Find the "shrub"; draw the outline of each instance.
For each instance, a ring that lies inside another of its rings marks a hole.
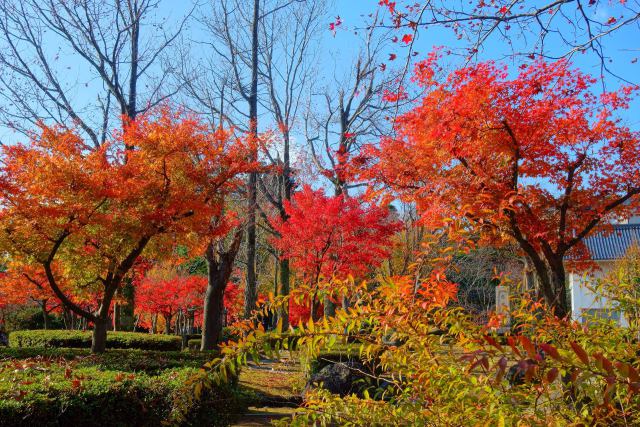
[[[9,337],[10,347],[40,347],[49,348],[53,347],[78,348],[91,348],[91,331],[85,331],[53,330],[28,330],[12,332]],[[181,351],[182,343],[180,336],[164,335],[157,335],[129,332],[109,332],[107,336],[107,348],[136,349],[166,351]]]
[[[280,329],[270,333],[254,328],[250,319],[246,323],[246,336],[240,341],[222,349],[222,357],[211,364],[214,383],[224,383],[229,372],[236,372],[247,360],[278,357],[279,350],[269,343],[280,336],[283,344],[295,334],[298,351],[312,360],[332,353],[339,357],[351,357],[350,351],[340,348],[352,337],[361,342],[357,356],[375,369],[363,373],[373,386],[360,393],[342,396],[321,388],[306,390],[304,405],[295,412],[294,425],[509,425],[533,426],[538,425],[640,425],[640,368],[634,332],[608,321],[595,321],[587,327],[571,320],[557,318],[549,307],[523,296],[520,300],[514,299],[510,316],[515,324],[527,325],[515,335],[507,334],[505,345],[500,344],[493,330],[501,324],[500,316],[492,316],[487,325],[478,325],[463,309],[454,306],[456,287],[437,273],[415,284],[414,278],[400,278],[382,282],[372,290],[366,283],[336,282],[331,291],[359,295],[358,303],[346,310],[337,310],[336,316],[301,325],[284,339]],[[293,291],[309,293],[313,291],[303,285]],[[519,381],[508,381],[513,371]],[[278,425],[291,425],[289,418]]]
[[[221,337],[220,342],[237,341],[240,337],[240,335],[230,327],[224,327],[221,332]],[[187,348],[190,350],[200,350],[201,344],[202,334],[192,334],[187,336]]]
[[[210,352],[200,353],[169,351],[154,351],[131,349],[111,349],[99,354],[91,354],[89,349],[59,348],[0,348],[0,364],[4,361],[39,358],[45,360],[56,360],[63,359],[74,362],[77,367],[96,367],[103,370],[111,370],[133,372],[143,372],[149,374],[157,374],[167,369],[184,368],[199,368],[216,356]]]
[[[6,312],[5,317],[5,325],[8,331],[12,331],[28,329],[39,329],[44,328],[44,317],[41,309],[30,306],[16,306]],[[62,319],[58,316],[52,313],[49,313],[50,329],[62,329],[64,326]]]
[[[0,426],[31,425],[47,426],[84,425],[119,426],[153,426],[160,425],[169,418],[177,406],[186,411],[188,415],[181,425],[228,425],[232,417],[241,410],[232,388],[222,386],[209,389],[198,402],[186,398],[192,391],[185,385],[198,371],[192,368],[170,369],[157,376],[140,373],[135,374],[118,371],[102,371],[95,367],[82,367],[62,359],[55,361],[39,359],[23,359],[17,363],[13,360],[0,361]]]

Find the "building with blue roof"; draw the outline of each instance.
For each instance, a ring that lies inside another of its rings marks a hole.
[[[640,217],[633,217],[626,224],[613,224],[613,231],[597,232],[586,238],[584,242],[590,259],[596,263],[599,269],[588,273],[578,272],[569,272],[569,288],[571,295],[572,317],[576,320],[586,323],[593,318],[609,318],[617,321],[625,327],[628,323],[623,314],[616,310],[609,301],[594,292],[592,284],[596,281],[605,277],[611,270],[618,259],[624,257],[630,247],[635,244],[640,244]]]

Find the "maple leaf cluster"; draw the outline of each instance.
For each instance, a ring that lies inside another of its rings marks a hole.
[[[399,228],[399,223],[393,219],[390,209],[365,202],[361,197],[347,197],[343,195],[332,197],[326,196],[323,190],[314,190],[305,185],[302,190],[293,196],[291,202],[285,202],[285,209],[288,219],[283,222],[276,218],[273,222],[280,237],[273,242],[276,248],[281,251],[283,258],[290,259],[293,266],[308,284],[314,284],[323,278],[328,279],[335,277],[343,278],[349,275],[362,276],[379,265],[389,256],[392,236]]]
[[[428,91],[420,105],[396,120],[397,138],[384,138],[379,148],[369,148],[369,158],[378,161],[370,177],[374,177],[396,190],[401,196],[418,203],[425,222],[438,227],[451,218],[460,218],[470,222],[494,237],[509,236],[526,240],[538,251],[566,252],[580,243],[580,239],[598,224],[633,211],[637,204],[633,196],[640,191],[640,134],[621,124],[613,112],[628,108],[634,89],[628,88],[598,96],[590,88],[596,83],[595,79],[572,68],[567,61],[548,62],[538,61],[525,67],[512,79],[505,68],[489,62],[456,70],[443,82],[433,80],[435,63],[431,57],[428,63],[418,64],[415,80]]]

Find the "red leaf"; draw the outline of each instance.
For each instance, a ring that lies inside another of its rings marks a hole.
[[[537,351],[536,353],[535,347],[533,344],[526,336],[523,335],[519,337],[521,343],[525,350],[531,358],[535,358]]]
[[[547,372],[545,377],[545,381],[550,384],[551,383],[553,383],[558,376],[559,372],[559,370],[558,369],[554,367]]]
[[[547,354],[556,360],[561,360],[561,358],[556,348],[549,344],[543,343],[544,344],[540,344],[540,348]]]
[[[492,346],[499,350],[501,352],[505,351],[504,350],[502,346],[492,337],[488,335],[485,335],[484,339]]]
[[[572,341],[570,344],[574,352],[577,356],[585,365],[589,365],[589,358],[587,354],[583,348],[576,342]]]
[[[402,38],[402,42],[406,44],[410,44],[411,43],[413,39],[413,35],[409,34],[405,34]]]

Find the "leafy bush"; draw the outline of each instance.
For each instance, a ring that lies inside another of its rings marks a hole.
[[[514,300],[511,316],[514,323],[527,326],[505,337],[506,344],[500,344],[493,329],[501,324],[501,317],[491,318],[487,325],[478,325],[468,313],[454,305],[457,287],[436,273],[422,281],[417,289],[413,278],[398,278],[392,281],[384,281],[375,289],[349,281],[336,283],[331,290],[359,295],[358,303],[346,310],[338,310],[335,317],[301,325],[285,339],[280,328],[268,334],[247,320],[245,338],[222,348],[221,356],[210,364],[215,383],[224,383],[229,372],[235,372],[250,359],[281,357],[280,349],[295,335],[298,351],[311,357],[334,353],[339,357],[345,357],[345,351],[334,352],[352,338],[362,342],[359,357],[376,368],[366,375],[375,387],[360,394],[341,397],[320,388],[306,391],[304,405],[295,413],[293,425],[441,425],[517,425],[526,426],[559,425],[640,425],[640,368],[637,342],[632,331],[607,321],[594,321],[588,328],[568,319],[558,319],[549,308],[524,296],[520,301]],[[282,338],[281,346],[269,344],[277,337]],[[295,292],[311,292],[307,287],[301,286]],[[280,425],[291,425],[289,418]]]
[[[61,359],[74,362],[76,367],[96,367],[103,370],[109,370],[133,372],[143,372],[149,374],[156,374],[166,369],[185,368],[199,368],[216,356],[210,352],[204,353],[169,351],[154,351],[130,349],[112,349],[100,354],[91,354],[89,349],[59,348],[0,348],[0,364],[4,361],[39,358],[45,360],[52,359],[56,360]]]
[[[228,425],[232,417],[241,410],[233,390],[228,387],[210,387],[198,402],[185,398],[192,392],[186,388],[190,378],[198,375],[198,370],[191,368],[169,369],[156,376],[118,371],[103,371],[96,367],[81,366],[77,363],[61,359],[38,359],[8,359],[0,363],[0,426],[31,425],[47,426],[86,425],[117,426],[157,426],[169,419],[177,406],[189,413],[181,425]]]
[[[220,342],[225,343],[230,341],[234,341],[238,340],[240,335],[230,327],[224,327],[221,332],[221,337]],[[193,334],[187,336],[187,348],[191,350],[200,350],[201,344],[202,334]]]
[[[17,331],[10,334],[9,339],[11,347],[40,347],[49,348],[54,347],[77,348],[91,348],[91,331],[85,331],[53,330],[27,330],[25,331]],[[182,343],[180,336],[164,335],[154,335],[141,333],[127,332],[108,332],[106,348],[135,349],[169,351],[181,351]]]
[[[13,331],[29,329],[40,329],[44,328],[44,317],[41,309],[30,306],[17,306],[5,313],[5,325],[8,331]],[[60,317],[54,314],[49,314],[50,328],[53,329],[61,329],[64,327],[64,323]]]

